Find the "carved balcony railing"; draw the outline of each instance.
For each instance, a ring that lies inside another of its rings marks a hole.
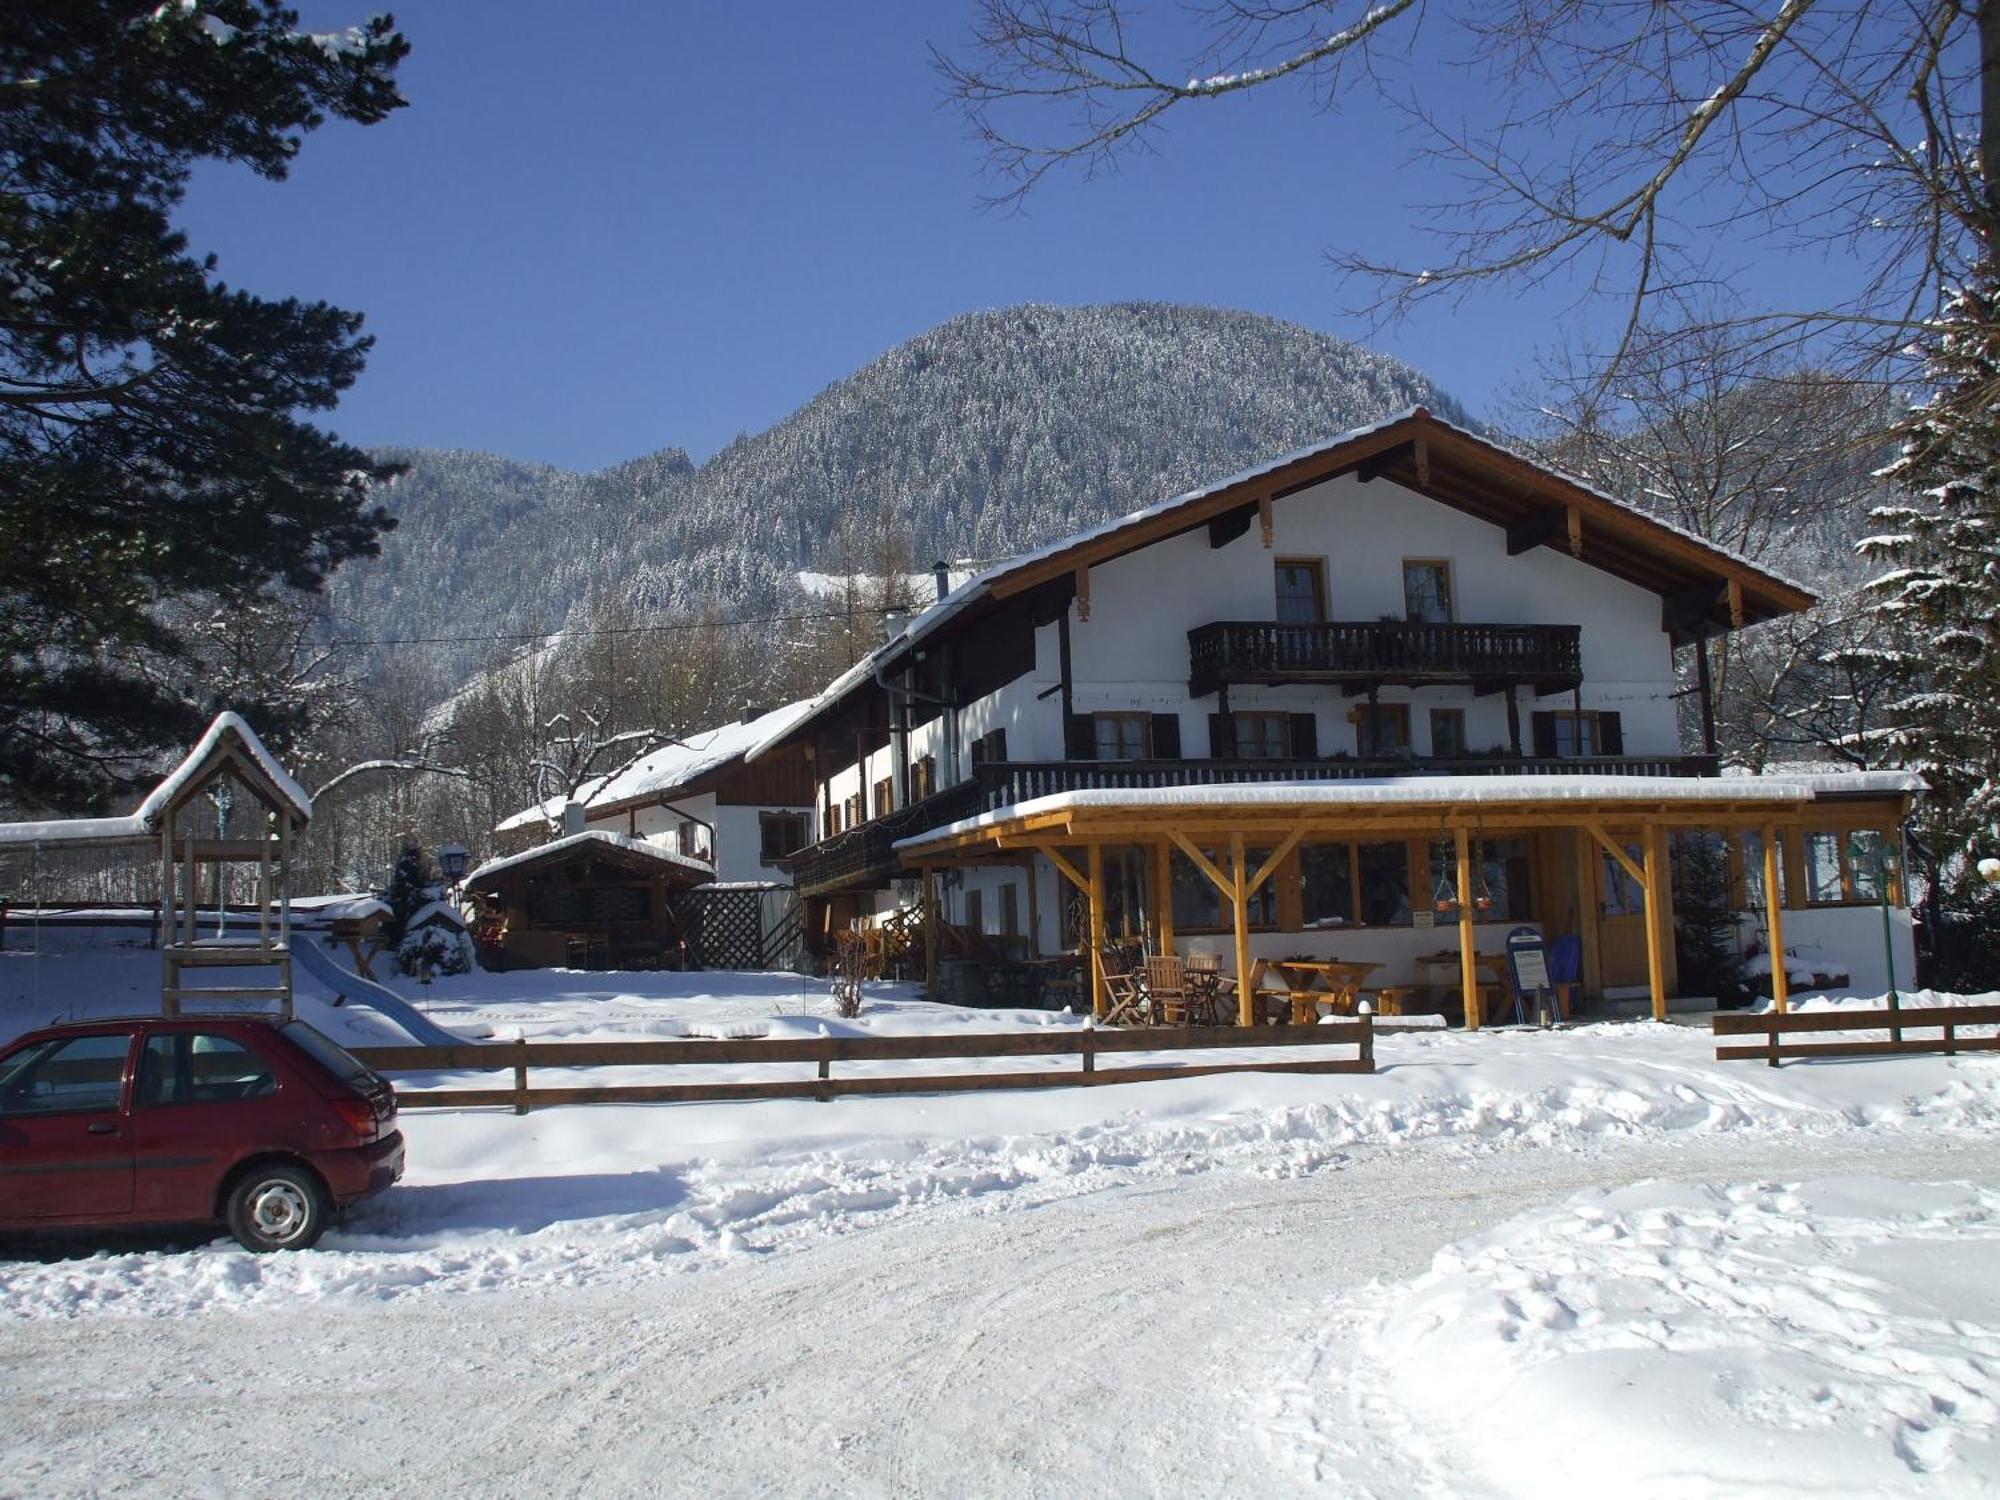
[[[1581,627],[1566,625],[1449,624],[1394,621],[1298,624],[1267,622],[1213,622],[1190,631],[1190,694],[1199,698],[1236,684],[1336,683],[1362,690],[1370,685],[1483,684],[1525,684],[1545,694],[1575,687],[1581,680]]]
[[[974,815],[984,808],[979,782],[969,780],[802,849],[779,863],[791,871],[795,886],[803,897],[840,891],[882,888],[902,870],[892,848],[896,841]]]

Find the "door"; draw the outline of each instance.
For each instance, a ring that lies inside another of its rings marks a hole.
[[[1597,871],[1601,984],[1606,989],[1648,985],[1645,890],[1608,852],[1598,846],[1595,851]],[[1639,842],[1620,839],[1621,846],[1636,864],[1643,858]]]
[[[102,1220],[129,1216],[133,1200],[133,1154],[124,1108],[133,1036],[128,1030],[66,1036],[27,1045],[0,1061],[0,1222],[21,1223],[45,1220]]]
[[[140,1053],[131,1122],[134,1164],[134,1204],[137,1215],[152,1220],[202,1220],[214,1215],[218,1187],[225,1168],[250,1147],[291,1145],[291,1134],[275,1107],[278,1081],[269,1063],[246,1042],[229,1036],[204,1032],[155,1032],[146,1037]]]

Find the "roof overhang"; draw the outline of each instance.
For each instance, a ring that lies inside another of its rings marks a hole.
[[[1903,777],[1822,793],[1807,784],[1749,777],[1522,776],[1518,777],[1415,777],[1376,782],[1221,785],[1147,790],[1090,790],[1058,794],[1004,807],[900,841],[893,847],[906,866],[942,864],[1083,842],[1227,841],[1233,834],[1262,843],[1300,835],[1347,839],[1440,834],[1464,829],[1480,837],[1508,837],[1542,828],[1661,827],[1720,829],[1802,825],[1818,804],[1839,801],[1841,818],[1896,826],[1907,817],[1916,792]]]

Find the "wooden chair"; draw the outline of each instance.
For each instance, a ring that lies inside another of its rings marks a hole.
[[[1150,1010],[1155,1023],[1163,1025],[1189,1024],[1189,999],[1187,978],[1183,959],[1174,955],[1149,956],[1146,960],[1146,986]]]
[[[1182,960],[1185,973],[1188,1025],[1221,1025],[1220,1003],[1227,981],[1221,970],[1220,956],[1213,954],[1190,954]]]
[[[1099,950],[1099,958],[1103,968],[1108,1005],[1103,1025],[1144,1025],[1150,1022],[1150,1008],[1143,974],[1135,968],[1127,969],[1120,966],[1130,962],[1130,957],[1120,945],[1106,944]]]

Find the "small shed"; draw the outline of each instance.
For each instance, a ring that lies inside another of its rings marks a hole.
[[[493,968],[567,967],[584,969],[685,967],[688,949],[674,911],[673,896],[712,878],[711,866],[635,838],[603,830],[588,830],[480,866],[467,876],[463,886],[477,905],[481,963]]]

